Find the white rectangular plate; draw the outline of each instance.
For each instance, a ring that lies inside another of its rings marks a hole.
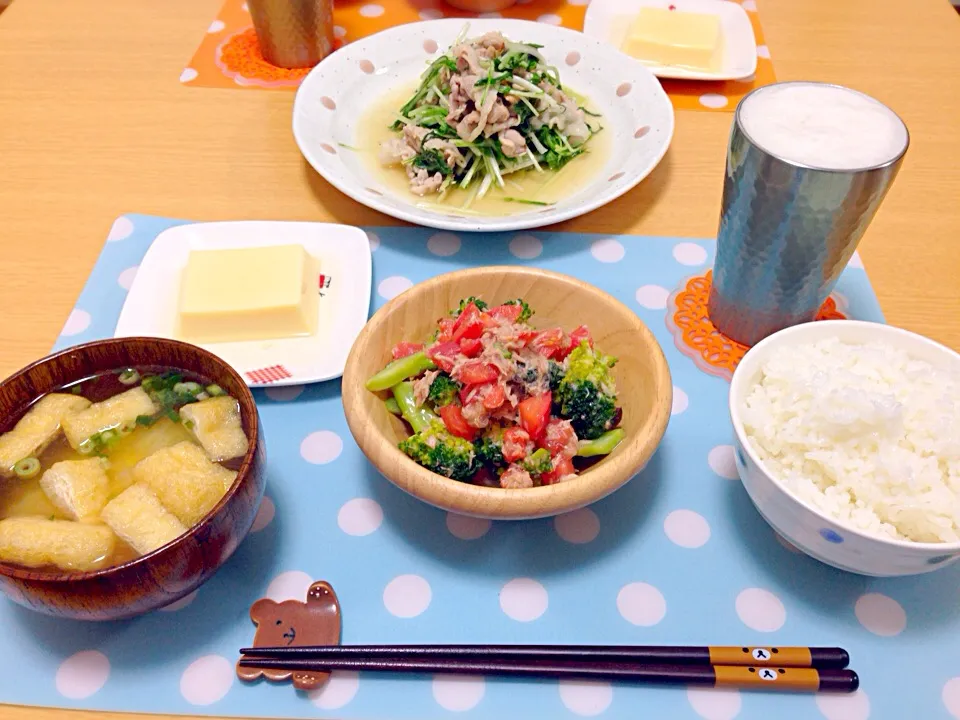
[[[223,359],[242,375],[250,386],[304,384],[332,379],[341,376],[351,345],[368,319],[372,277],[371,256],[367,234],[358,228],[336,224],[293,222],[244,221],[188,224],[171,228],[161,233],[150,246],[137,272],[116,327],[114,337],[147,336],[177,339],[177,315],[181,277],[191,250],[221,249],[298,244],[321,262],[317,290],[320,294],[318,330],[311,336],[255,341],[201,344],[204,348]]]
[[[746,11],[739,3],[731,0],[592,0],[586,13],[584,24],[584,33],[610,43],[619,49],[635,16],[643,7],[668,8],[672,5],[677,11],[717,15],[720,21],[723,44],[723,60],[720,69],[715,73],[674,66],[665,66],[652,61],[639,60],[657,76],[663,78],[698,80],[729,80],[746,78],[755,73],[757,62],[757,47],[752,25]]]

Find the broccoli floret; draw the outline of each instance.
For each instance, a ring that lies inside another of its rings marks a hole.
[[[505,468],[507,464],[503,457],[502,448],[502,428],[497,425],[474,442],[476,455],[477,460],[483,463],[492,469],[497,470]]]
[[[488,305],[486,302],[474,296],[469,297],[461,300],[458,308],[450,313],[453,317],[457,317],[465,310],[466,306],[472,302],[477,308],[478,310],[483,311],[487,309]]]
[[[552,462],[549,451],[541,447],[533,453],[521,463],[522,467],[533,477],[535,478],[552,470]]]
[[[551,360],[549,363],[548,369],[549,387],[552,392],[556,392],[560,384],[564,377],[565,373],[562,365]]]
[[[534,312],[526,302],[520,298],[509,300],[503,303],[505,305],[521,305],[522,311],[517,320],[520,323],[527,323],[534,313]]]
[[[570,420],[578,438],[591,440],[599,437],[618,423],[621,413],[617,407],[614,383],[609,370],[616,362],[616,358],[598,354],[585,340],[570,355],[567,361],[567,371],[557,388],[554,400],[559,407],[560,416]]]
[[[469,481],[476,469],[474,444],[469,441],[455,436],[448,432],[442,422],[433,421],[428,427],[404,440],[399,443],[399,449],[416,462],[431,471],[452,479],[462,481]]]
[[[440,372],[434,379],[429,389],[428,395],[428,399],[433,402],[436,407],[442,407],[451,404],[459,391],[459,385],[448,374]]]

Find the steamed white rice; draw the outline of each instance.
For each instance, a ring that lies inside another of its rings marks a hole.
[[[748,393],[742,415],[747,437],[767,470],[793,493],[845,525],[878,536],[922,542],[960,542],[960,384],[958,378],[885,343],[848,344],[833,338],[777,350],[763,366],[761,379]]]

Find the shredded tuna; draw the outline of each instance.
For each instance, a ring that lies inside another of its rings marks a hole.
[[[422,406],[429,394],[430,387],[440,371],[427,371],[421,378],[414,382],[413,389],[414,399],[417,406]]]
[[[480,429],[487,427],[490,422],[489,412],[484,408],[481,402],[473,402],[466,405],[462,408],[463,416],[466,422],[473,427]]]
[[[511,465],[500,477],[500,483],[502,488],[513,489],[532,488],[534,484],[529,472],[516,465]]]

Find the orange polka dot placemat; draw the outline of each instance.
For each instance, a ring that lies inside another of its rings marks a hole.
[[[284,69],[273,66],[264,59],[260,51],[246,2],[242,0],[227,0],[217,16],[210,24],[198,49],[180,77],[181,84],[198,87],[253,89],[295,90],[309,69]],[[337,47],[396,25],[445,17],[477,18],[479,14],[461,11],[441,0],[335,0],[334,18]],[[751,21],[757,42],[758,62],[755,76],[742,81],[710,82],[666,80],[661,81],[676,109],[716,112],[731,111],[745,94],[754,88],[775,82],[774,69],[765,43],[755,0],[742,0],[742,5]],[[483,17],[498,16],[550,23],[581,31],[589,0],[520,0],[516,5],[499,13],[484,13]],[[716,0],[720,2],[733,2],[738,0]]]

